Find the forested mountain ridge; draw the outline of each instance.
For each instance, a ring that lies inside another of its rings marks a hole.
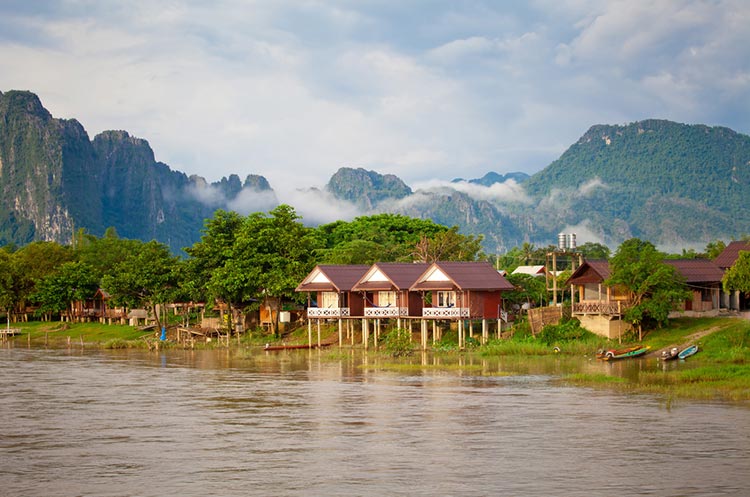
[[[737,236],[750,231],[750,210],[746,208],[750,192],[750,136],[737,133],[727,128],[683,124],[662,120],[645,120],[625,125],[597,125],[592,127],[558,159],[524,183],[527,192],[535,198],[540,207],[538,221],[542,227],[550,230],[562,224],[573,225],[585,223],[604,238],[616,241],[635,236],[661,244],[678,244]]]
[[[558,159],[531,177],[523,173],[500,174],[490,171],[481,179],[459,179],[415,191],[395,175],[355,168],[339,168],[324,188],[331,196],[345,202],[353,216],[392,212],[458,227],[463,234],[483,235],[486,252],[504,251],[528,241],[541,247],[553,244],[559,232],[578,232],[580,242],[595,241],[614,247],[629,237],[640,237],[663,247],[700,247],[717,239],[732,239],[750,233],[750,210],[745,207],[750,194],[750,137],[722,127],[682,124],[661,120],[649,120],[623,125],[594,125]],[[156,160],[148,142],[122,131],[105,131],[91,140],[79,121],[53,118],[33,93],[22,91],[0,92],[0,245],[22,245],[35,239],[69,243],[74,230],[82,228],[99,237],[111,225],[121,237],[162,241],[176,252],[198,240],[205,221],[218,209],[239,210],[240,204],[256,210],[268,210],[279,203],[265,177],[249,174],[243,183],[236,174],[210,184],[200,176],[187,176]]]
[[[247,177],[243,185],[235,174],[211,185],[198,175],[189,177],[155,160],[153,151],[147,141],[133,137],[124,131],[106,131],[91,139],[78,121],[53,118],[34,93],[24,91],[9,91],[0,95],[0,245],[11,243],[21,245],[34,240],[45,240],[68,243],[75,229],[82,228],[95,235],[101,235],[107,227],[114,227],[122,237],[146,240],[155,239],[168,244],[176,251],[193,243],[198,239],[205,219],[211,217],[217,208],[226,208],[243,192],[263,192],[271,189],[265,178],[253,175]]]

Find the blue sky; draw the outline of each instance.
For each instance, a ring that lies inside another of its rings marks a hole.
[[[480,177],[488,171],[534,173],[549,164],[594,124],[621,124],[651,118],[724,126],[750,134],[750,4],[746,1],[616,1],[560,0],[519,2],[501,1],[328,1],[282,0],[154,1],[4,1],[0,1],[0,91],[24,89],[36,92],[55,117],[78,119],[92,137],[105,129],[123,129],[150,142],[157,158],[174,169],[215,181],[228,174],[263,174],[276,190],[323,185],[340,166],[361,167],[397,175],[412,185],[431,180]]]

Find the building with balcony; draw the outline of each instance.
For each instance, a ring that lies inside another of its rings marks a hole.
[[[428,263],[375,263],[353,287],[353,291],[359,293],[363,300],[365,318],[395,318],[422,317],[422,300],[417,292],[409,292],[410,288],[428,267]]]

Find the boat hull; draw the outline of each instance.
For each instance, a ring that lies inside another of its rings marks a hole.
[[[679,359],[684,359],[693,355],[698,352],[698,348],[696,345],[692,345],[681,351],[678,355]]]

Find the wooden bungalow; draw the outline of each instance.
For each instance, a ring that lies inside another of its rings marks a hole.
[[[572,315],[581,321],[581,326],[597,334],[610,338],[618,338],[633,328],[623,320],[623,313],[629,304],[628,295],[622,288],[605,286],[604,281],[610,277],[609,263],[605,260],[591,260],[585,262],[575,270],[567,280],[566,285],[571,285],[571,293],[574,297],[572,307]]]
[[[436,262],[431,264],[410,288],[411,292],[420,292],[424,305],[422,311],[423,345],[426,345],[426,320],[441,320],[445,319],[458,321],[459,347],[465,346],[464,320],[482,320],[483,341],[488,338],[487,319],[501,320],[502,292],[513,290],[513,286],[488,262]]]
[[[308,332],[310,344],[312,343],[311,319],[317,319],[318,345],[320,345],[320,319],[338,319],[339,333],[339,345],[343,344],[343,337],[342,320],[354,317],[362,317],[364,313],[364,300],[351,289],[371,267],[367,265],[317,265],[298,286],[295,291],[300,292],[307,292],[308,296],[307,316],[308,320]],[[348,320],[347,322],[347,332],[351,332]]]
[[[308,318],[341,318],[359,316],[363,316],[364,302],[351,290],[354,286],[370,267],[366,265],[317,265],[298,286],[295,291],[308,293]]]
[[[679,274],[683,277],[692,295],[690,299],[686,300],[676,314],[693,316],[710,314],[717,315],[720,307],[721,285],[723,271],[715,262],[707,259],[676,259],[663,261],[674,267]]]
[[[73,320],[82,322],[87,321],[98,321],[111,324],[113,320],[118,320],[124,322],[126,315],[124,307],[112,307],[109,303],[111,297],[109,293],[99,287],[93,296],[84,300],[74,302],[71,304]]]
[[[410,292],[410,288],[424,272],[428,268],[428,263],[375,263],[354,286],[352,291],[359,292],[363,300],[364,312],[364,318],[388,318],[421,317],[422,301],[418,293]]]
[[[724,272],[733,266],[737,260],[741,251],[746,251],[750,252],[750,242],[744,241],[731,241],[725,248],[719,256],[713,262]],[[741,292],[735,290],[730,292],[722,292],[720,299],[721,303],[721,307],[733,310],[742,311],[750,309],[750,300]]]

